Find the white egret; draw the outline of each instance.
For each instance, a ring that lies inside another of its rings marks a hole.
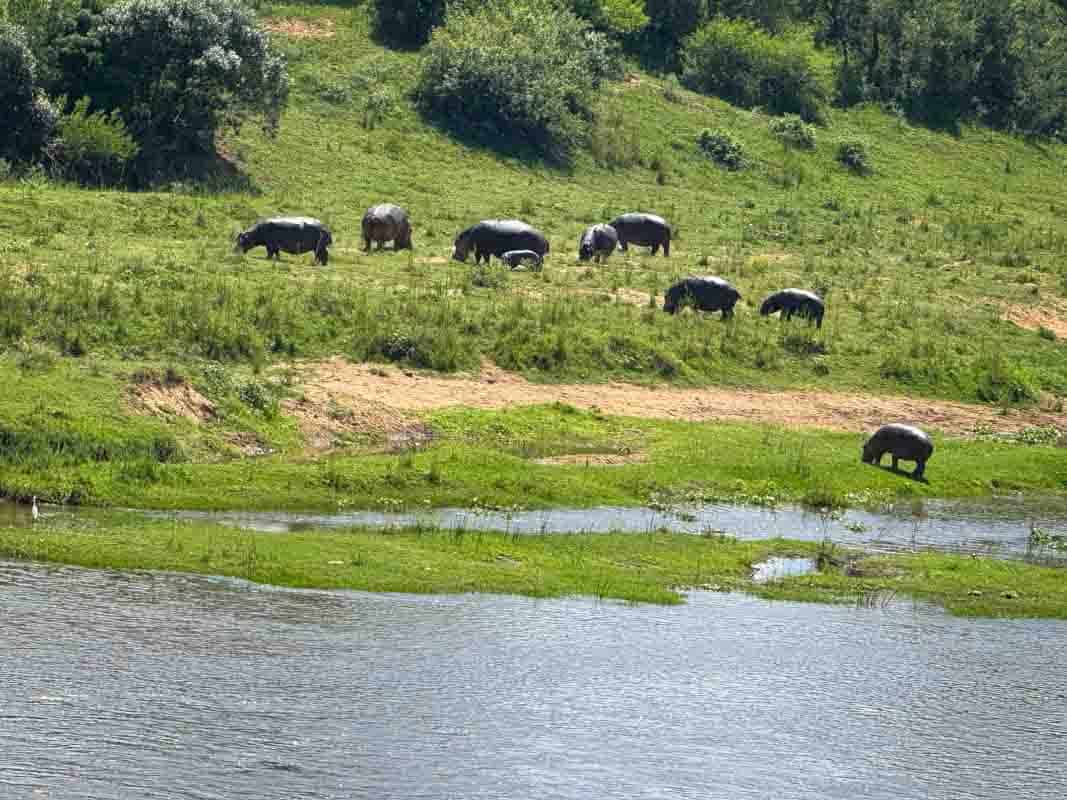
[[[37,503],[37,497],[33,495],[32,501],[31,512],[32,520],[37,521],[40,515]]]

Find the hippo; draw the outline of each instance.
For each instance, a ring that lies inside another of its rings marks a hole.
[[[584,262],[593,259],[597,264],[607,260],[619,244],[619,235],[615,228],[607,224],[598,224],[587,228],[580,239],[579,248],[579,259]]]
[[[382,249],[387,241],[393,241],[395,250],[413,249],[409,216],[407,210],[397,205],[387,203],[373,206],[366,211],[362,219],[362,234],[366,251],[370,251],[373,242],[377,242],[378,249]]]
[[[317,219],[305,217],[278,217],[257,222],[252,228],[239,234],[236,240],[236,249],[246,252],[254,247],[265,246],[268,258],[278,258],[279,250],[292,254],[300,254],[311,251],[315,253],[315,262],[325,265],[328,261],[328,247],[332,242],[332,235],[323,223]]]
[[[698,276],[681,279],[670,287],[665,294],[664,311],[674,314],[687,304],[698,310],[710,312],[721,311],[723,320],[733,315],[734,306],[741,297],[737,289],[726,280],[713,276]]]
[[[500,260],[513,270],[518,268],[525,263],[529,263],[534,271],[540,271],[543,266],[543,259],[537,252],[530,250],[511,250],[505,252],[500,255]]]
[[[643,213],[626,213],[614,219],[610,224],[617,232],[620,247],[623,251],[627,251],[629,243],[651,247],[651,254],[655,255],[662,245],[664,257],[670,255],[670,242],[672,233],[670,225],[662,218],[655,215]]]
[[[863,445],[861,462],[878,465],[886,451],[892,455],[892,469],[898,470],[898,459],[911,460],[917,464],[912,476],[917,479],[923,479],[926,463],[933,453],[933,444],[929,436],[918,428],[904,424],[895,423],[882,426]]]
[[[470,251],[474,250],[476,264],[483,259],[488,263],[491,256],[501,257],[503,253],[516,250],[527,250],[532,251],[542,258],[549,252],[549,243],[544,234],[526,223],[516,220],[484,220],[459,233],[454,244],[453,258],[464,263]]]
[[[821,328],[825,308],[823,300],[817,295],[809,291],[791,288],[773,293],[764,300],[760,308],[760,314],[766,316],[780,311],[782,318],[788,320],[795,314],[815,322],[817,328]]]

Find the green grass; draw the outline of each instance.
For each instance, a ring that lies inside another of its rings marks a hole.
[[[849,602],[886,589],[942,604],[951,612],[976,616],[1037,616],[1067,618],[1067,582],[1062,571],[1024,564],[935,555],[872,557],[859,562],[861,578],[834,573],[755,586],[750,579],[752,565],[774,555],[817,555],[819,544],[782,540],[740,542],[728,537],[672,534],[520,536],[493,533],[413,529],[391,532],[355,529],[333,532],[309,531],[282,535],[256,533],[203,523],[143,520],[131,515],[114,515],[97,522],[77,518],[40,524],[31,529],[0,528],[0,557],[64,563],[96,568],[167,570],[231,576],[279,586],[417,593],[509,593],[536,597],[591,596],[638,602],[673,604],[683,600],[680,590],[691,587],[749,591],[768,598]]]
[[[761,115],[680,90],[665,98],[662,80],[643,73],[605,87],[594,146],[569,171],[461,145],[420,120],[405,97],[417,74],[418,54],[388,51],[369,41],[364,7],[266,5],[268,15],[331,24],[332,38],[276,39],[290,60],[295,90],[277,140],[249,128],[221,143],[246,180],[139,193],[88,190],[37,179],[0,181],[0,461],[0,492],[123,504],[327,508],[342,501],[371,506],[383,497],[454,504],[482,497],[501,503],[643,502],[652,491],[690,487],[742,496],[772,487],[786,498],[880,490],[959,495],[1004,488],[1063,489],[1063,451],[948,442],[938,450],[928,487],[853,465],[857,437],[739,428],[621,422],[650,444],[651,465],[604,470],[532,466],[522,457],[563,445],[573,431],[561,422],[530,445],[518,431],[490,444],[456,428],[498,418],[434,416],[429,422],[451,436],[411,459],[344,453],[319,465],[304,461],[295,424],[279,411],[272,390],[261,370],[297,359],[343,354],[355,359],[388,360],[403,351],[408,364],[446,371],[475,368],[483,357],[540,381],[623,379],[643,383],[860,390],[1011,404],[1067,394],[1065,344],[1002,321],[1003,305],[1062,305],[1067,288],[1066,150],[967,127],[958,138],[910,126],[873,108],[833,113],[813,152],[786,151]],[[470,266],[447,261],[455,233],[477,219],[520,216],[546,231],[553,249],[544,272],[476,281]],[[619,253],[603,268],[576,263],[576,241],[584,226],[637,208],[662,213],[680,234],[669,259]],[[314,267],[309,256],[268,263],[262,253],[233,254],[232,235],[262,215],[312,213],[332,225],[336,245],[328,268]],[[131,416],[124,397],[137,369],[169,367],[186,376],[220,405],[220,419],[208,425]],[[658,312],[662,291],[675,277],[694,272],[720,274],[736,283],[745,297],[734,322]],[[358,224],[365,207],[387,199],[411,209],[416,253],[362,253]],[[756,315],[762,294],[794,284],[826,294],[829,314],[821,331]],[[754,164],[741,172],[725,172],[700,153],[695,137],[707,127],[726,129],[741,141]],[[363,97],[345,89],[355,72],[379,74],[402,99],[373,129],[364,127]],[[835,162],[836,142],[851,137],[870,142],[874,175],[857,178]],[[277,455],[249,463],[239,458],[241,437],[268,445]],[[650,292],[652,304],[625,301]],[[435,466],[441,483],[422,480]]]

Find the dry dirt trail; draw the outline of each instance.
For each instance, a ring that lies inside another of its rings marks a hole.
[[[598,408],[606,414],[671,420],[767,423],[857,432],[869,430],[889,421],[906,421],[957,436],[973,435],[978,427],[1007,433],[1038,425],[1053,425],[1067,430],[1067,414],[1029,409],[1002,413],[994,407],[908,397],[801,391],[770,392],[723,388],[679,389],[664,387],[649,388],[625,383],[589,384],[537,384],[486,363],[479,374],[447,377],[373,365],[348,363],[341,357],[302,365],[306,404],[316,406],[331,405],[346,408],[363,420],[377,419],[379,428],[390,429],[390,417],[403,426],[407,413],[457,406],[491,409],[558,401],[586,409]]]

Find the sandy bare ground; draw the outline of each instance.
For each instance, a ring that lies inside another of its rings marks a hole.
[[[292,38],[301,39],[320,39],[331,38],[335,36],[334,23],[330,20],[311,21],[294,18],[279,18],[264,21],[263,25],[268,31],[285,35]]]
[[[1043,327],[1054,332],[1059,339],[1067,339],[1067,308],[1047,308],[1017,305],[1006,308],[1004,315],[1005,319],[1021,327],[1031,330],[1038,330]]]
[[[321,402],[327,400],[360,415],[374,409],[375,418],[389,417],[389,408],[401,419],[405,412],[417,412],[453,406],[493,409],[558,401],[586,409],[598,408],[606,414],[673,420],[769,423],[792,427],[811,427],[854,432],[868,431],[889,421],[905,421],[957,436],[973,435],[978,428],[1007,433],[1038,425],[1053,425],[1067,430],[1067,414],[1030,409],[1002,414],[998,408],[905,397],[804,391],[767,392],[717,388],[699,389],[649,388],[622,383],[541,385],[486,363],[478,375],[450,377],[347,362],[342,357],[303,365],[306,392]]]

